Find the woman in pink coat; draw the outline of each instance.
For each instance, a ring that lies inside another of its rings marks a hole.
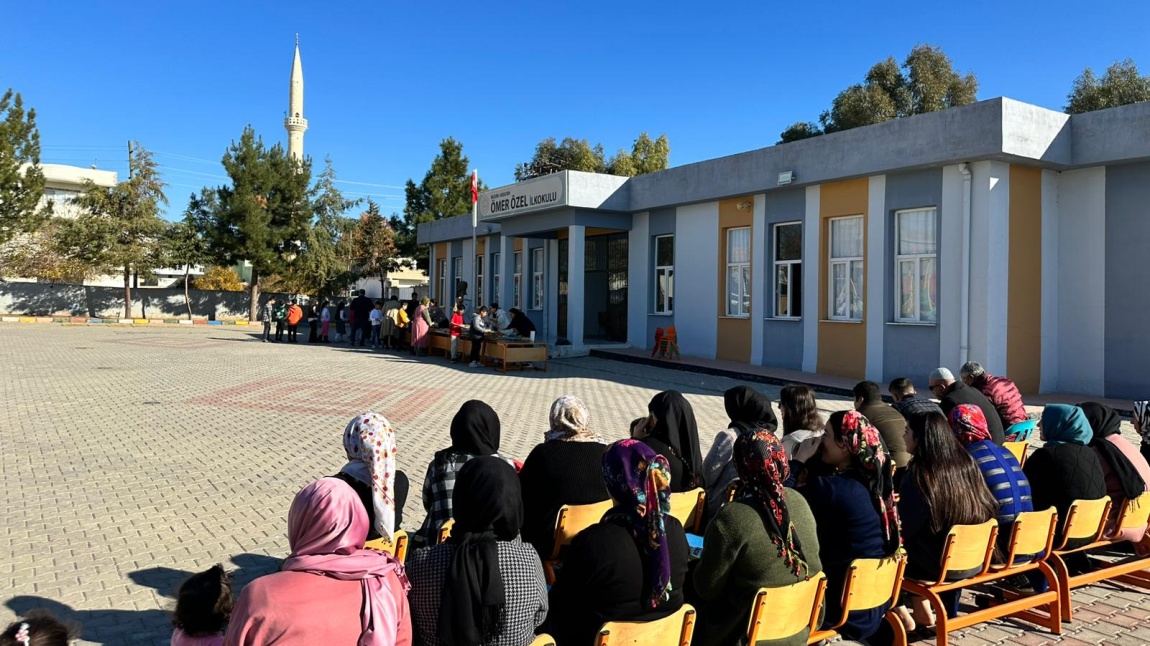
[[[412,320],[412,354],[425,355],[428,353],[429,339],[429,331],[432,323],[428,306],[430,302],[429,298],[424,297],[416,308]]]
[[[1110,538],[1138,543],[1146,533],[1146,525],[1136,528],[1131,528],[1118,532],[1117,523],[1127,500],[1134,498],[1150,490],[1150,466],[1135,446],[1120,435],[1121,419],[1117,412],[1108,406],[1093,402],[1087,402],[1080,405],[1093,431],[1093,438],[1090,445],[1097,453],[1106,484],[1107,492],[1113,503],[1106,534]]]

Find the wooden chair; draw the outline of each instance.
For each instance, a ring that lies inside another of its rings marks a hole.
[[[436,544],[443,544],[450,536],[454,521],[453,519],[447,519],[440,527],[437,534]]]
[[[1025,441],[1019,441],[1017,442],[1005,442],[1002,446],[1010,452],[1017,460],[1021,466],[1025,463],[1027,456],[1027,450],[1030,442]]]
[[[1143,571],[1150,567],[1150,556],[1144,557],[1135,556],[1108,563],[1098,563],[1095,569],[1081,574],[1071,575],[1064,559],[1065,555],[1110,546],[1121,541],[1104,538],[1111,503],[1109,497],[1096,500],[1074,502],[1068,515],[1062,545],[1054,550],[1050,562],[1057,574],[1062,595],[1061,602],[1062,617],[1066,621],[1072,620],[1071,590],[1092,583],[1107,580],[1150,589],[1150,573]],[[1117,521],[1117,530],[1145,526],[1150,518],[1150,493],[1145,493],[1137,498],[1126,501]],[[1080,543],[1088,539],[1087,544],[1071,548],[1066,547],[1072,542]]]
[[[553,585],[556,578],[556,570],[561,564],[560,553],[562,548],[570,544],[574,537],[583,530],[599,522],[607,511],[613,507],[613,501],[608,500],[603,502],[584,505],[565,505],[559,509],[557,516],[553,550],[550,558],[542,562],[543,567],[548,585]]]
[[[534,640],[531,642],[530,646],[555,646],[556,644],[555,640],[550,636],[546,634],[542,634],[536,636]]]
[[[1006,616],[1016,617],[1045,627],[1055,634],[1061,634],[1059,586],[1055,572],[1047,562],[1051,554],[1057,526],[1057,515],[1052,508],[1042,511],[1021,513],[1012,524],[1007,559],[1003,564],[993,564],[999,522],[994,518],[978,525],[957,525],[949,531],[943,553],[939,579],[933,583],[911,580],[904,581],[903,588],[906,592],[927,598],[936,614],[936,646],[947,646],[949,632]],[[1000,580],[1035,570],[1042,571],[1050,586],[1046,592],[1024,596],[1012,595],[1010,599],[950,619],[939,594]],[[979,570],[975,575],[952,581],[952,573]],[[1035,613],[1032,609],[1045,607],[1048,614]]]
[[[365,545],[365,549],[372,549],[385,552],[392,555],[400,562],[405,562],[406,556],[408,549],[409,538],[406,532],[402,530],[397,530],[390,541],[385,536],[371,541],[367,541]]]
[[[678,611],[662,619],[646,622],[606,622],[599,632],[595,644],[597,646],[682,646],[690,646],[695,622],[695,610],[690,604],[684,604]]]
[[[748,629],[748,644],[753,645],[762,640],[776,640],[795,636],[806,630],[812,634],[818,627],[826,586],[826,578],[823,573],[819,573],[806,580],[787,586],[775,588],[760,588],[755,597]]]
[[[699,533],[703,514],[705,510],[705,490],[700,488],[685,492],[670,494],[670,507],[671,515],[678,519],[683,526],[685,531],[692,533]]]
[[[848,622],[849,612],[877,608],[889,603],[893,606],[897,602],[902,584],[906,560],[900,556],[882,559],[855,559],[850,565],[844,586],[842,598],[842,615],[831,628],[811,631],[807,643],[812,644],[838,636],[840,629]],[[900,619],[889,609],[885,615],[885,619],[890,625],[894,633],[894,646],[906,646],[908,640],[905,628]]]
[[[725,497],[726,503],[732,502],[738,494],[739,489],[741,485],[741,480],[734,480],[727,488],[725,492]]]

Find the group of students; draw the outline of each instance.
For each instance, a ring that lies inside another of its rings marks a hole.
[[[824,572],[828,582],[824,617],[829,624],[841,616],[841,595],[851,560],[907,555],[907,578],[936,579],[947,531],[955,524],[1010,523],[1019,512],[1055,507],[1063,518],[1072,500],[1111,496],[1117,509],[1150,483],[1150,402],[1137,402],[1134,424],[1143,439],[1142,453],[1120,436],[1118,413],[1098,403],[1046,406],[1038,427],[1045,442],[1023,466],[994,439],[981,407],[959,403],[948,414],[924,406],[906,416],[901,441],[909,464],[898,466],[883,434],[862,411],[869,403],[856,396],[855,410],[834,412],[824,422],[810,387],[790,384],[781,393],[782,438],[770,399],[748,386],[734,387],[723,395],[729,422],[703,457],[693,407],[678,391],[659,392],[631,427],[629,438],[611,443],[592,428],[589,409],[577,396],[563,396],[552,404],[544,437],[522,464],[501,453],[499,415],[483,401],[466,401],[450,422],[451,445],[435,453],[425,474],[421,498],[427,516],[414,536],[405,566],[385,553],[363,548],[371,537],[392,537],[401,524],[409,479],[398,470],[396,433],[385,417],[371,412],[353,418],[342,434],[347,463],[336,475],[316,480],[297,493],[287,516],[291,554],[278,572],[254,580],[233,603],[227,573],[218,567],[192,577],[181,589],[174,618],[173,646],[298,644],[527,646],[538,632],[548,632],[560,646],[588,646],[606,621],[658,619],[691,602],[697,609],[694,645],[743,645],[753,598],[758,588],[786,586]],[[548,589],[540,560],[551,557],[555,518],[561,506],[609,501],[614,504],[597,525],[581,531],[565,549],[555,583]],[[708,501],[702,550],[693,557],[684,527],[670,512],[670,494],[704,487]],[[851,614],[840,632],[848,638],[882,644],[890,638],[883,607]],[[896,610],[909,627],[934,623],[924,605],[909,597]],[[1121,537],[1148,547],[1143,527]],[[439,528],[453,519],[448,541],[435,545]],[[805,633],[779,643],[806,644]],[[948,612],[957,612],[957,595],[949,596]],[[732,502],[725,502],[732,483],[737,492]]]

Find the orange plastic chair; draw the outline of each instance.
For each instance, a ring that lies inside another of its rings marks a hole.
[[[906,561],[904,557],[892,557],[883,559],[855,559],[850,565],[844,587],[842,599],[842,616],[831,628],[811,631],[806,643],[813,644],[839,636],[838,630],[848,621],[849,613],[853,611],[866,610],[897,602],[902,583]],[[908,640],[905,628],[901,620],[889,609],[884,617],[893,630],[895,646],[906,646]]]
[[[664,341],[666,348],[666,357],[671,360],[681,359],[677,342],[677,332],[675,326],[669,326],[666,330]]]
[[[773,588],[760,588],[756,594],[748,629],[748,644],[753,645],[762,640],[778,640],[796,636],[807,630],[808,635],[817,629],[826,587],[826,577],[822,572],[807,579],[788,586]]]
[[[443,544],[450,536],[454,521],[453,519],[447,519],[440,527],[437,534],[436,544]]]
[[[661,353],[663,350],[663,341],[665,333],[663,328],[661,327],[655,329],[654,338],[654,342],[652,349],[651,356],[655,357],[657,353]]]
[[[670,494],[670,507],[671,515],[678,519],[683,526],[685,531],[697,534],[700,530],[702,517],[705,510],[705,490],[700,488],[685,492]]]
[[[1005,442],[1002,446],[1010,452],[1017,460],[1020,466],[1024,464],[1027,458],[1027,450],[1030,442],[1025,441],[1020,441],[1018,442]]]
[[[583,530],[599,522],[607,511],[613,507],[613,501],[608,500],[602,502],[583,505],[565,505],[561,507],[557,516],[553,550],[549,559],[544,560],[542,564],[548,585],[553,585],[556,579],[556,571],[561,565],[560,553],[562,548],[570,544],[576,535]]]
[[[599,632],[595,644],[599,646],[670,646],[690,646],[695,622],[695,610],[690,604],[684,604],[678,611],[662,619],[646,622],[606,622]]]
[[[725,497],[726,503],[732,502],[738,494],[739,489],[741,485],[741,480],[734,480],[727,488],[725,492]]]
[[[405,562],[406,556],[408,550],[409,538],[406,532],[402,530],[397,530],[390,541],[385,536],[365,543],[365,549],[372,549],[388,553],[395,557],[400,563]]]

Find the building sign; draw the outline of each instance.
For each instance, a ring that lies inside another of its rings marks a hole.
[[[478,206],[479,218],[485,220],[494,220],[513,215],[567,205],[567,174],[560,172],[484,192],[479,195]]]

